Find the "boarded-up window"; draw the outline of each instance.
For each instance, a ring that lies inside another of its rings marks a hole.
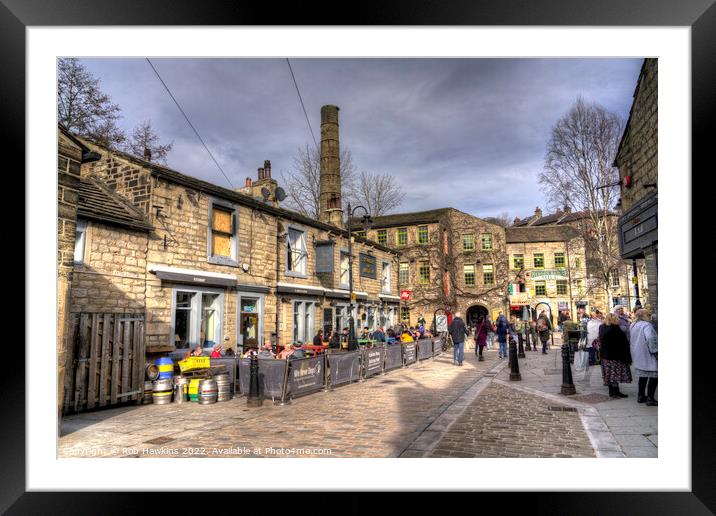
[[[233,211],[221,208],[215,206],[212,211],[212,254],[216,256],[232,257],[232,246],[231,244],[234,232],[233,223]]]

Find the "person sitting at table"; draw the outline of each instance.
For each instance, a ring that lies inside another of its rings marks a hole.
[[[202,356],[203,354],[203,350],[201,346],[202,345],[198,345],[190,352],[189,352],[185,355],[185,359],[196,356]]]
[[[294,352],[290,355],[291,360],[292,359],[297,359],[306,358],[306,352],[303,348],[303,343],[299,341],[293,345]]]
[[[385,342],[385,334],[383,333],[383,329],[379,327],[376,330],[372,335],[372,339],[378,342]]]
[[[314,335],[313,341],[313,345],[316,346],[323,346],[323,331],[324,330],[320,329],[319,330],[315,337]]]
[[[340,343],[341,337],[340,333],[335,330],[331,332],[329,340],[329,347],[332,349],[340,349]]]
[[[266,341],[263,346],[263,348],[257,355],[259,359],[272,359],[276,357],[272,351],[272,347],[270,342]]]
[[[257,351],[256,348],[248,348],[241,357],[242,358],[251,358],[252,355],[257,355]]]
[[[361,332],[359,338],[359,339],[364,340],[369,340],[370,338],[370,334],[369,329],[366,325]]]
[[[219,358],[223,355],[221,355],[221,351],[222,345],[220,344],[216,344],[213,348],[213,349],[210,355],[211,358]]]
[[[400,338],[401,342],[414,342],[414,339],[410,332],[406,330],[402,334]]]
[[[277,358],[280,359],[286,359],[290,357],[295,352],[294,345],[290,343],[288,343],[284,348],[278,355]]]

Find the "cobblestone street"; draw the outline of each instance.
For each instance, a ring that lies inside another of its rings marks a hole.
[[[645,457],[657,455],[657,408],[638,405],[631,392],[636,386],[624,386],[629,398],[611,401],[603,395],[598,367],[593,369],[589,383],[575,380],[577,396],[560,396],[561,374],[554,374],[555,354],[560,354],[557,346],[547,355],[527,351],[520,363],[522,381],[510,382],[507,361],[498,359],[496,350],[487,351],[485,362],[477,362],[473,351],[466,351],[465,367],[454,367],[448,354],[360,382],[299,398],[284,407],[265,400],[261,408],[247,408],[245,396],[212,405],[185,404],[130,406],[64,417],[58,452],[59,457],[494,457]]]

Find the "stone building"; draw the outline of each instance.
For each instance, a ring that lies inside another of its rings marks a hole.
[[[634,98],[627,123],[619,145],[614,164],[619,170],[620,179],[622,215],[619,220],[619,238],[621,254],[624,259],[641,259],[645,261],[649,290],[646,304],[650,305],[656,320],[658,309],[658,138],[658,60],[654,58],[646,58],[643,63],[634,94]]]
[[[612,229],[612,245],[615,252],[613,267],[606,278],[605,265],[596,258],[596,244],[584,246],[584,238],[589,238],[590,216],[584,212],[572,212],[568,207],[551,214],[544,215],[538,206],[532,216],[523,219],[515,218],[513,228],[540,228],[557,226],[574,228],[582,238],[579,240],[584,262],[586,263],[586,276],[583,280],[585,292],[583,301],[590,305],[598,307],[602,310],[607,310],[618,304],[633,307],[636,300],[634,292],[638,291],[642,300],[648,297],[648,285],[644,260],[638,260],[634,264],[632,260],[620,261],[618,255],[618,238],[617,231],[619,215],[615,212],[606,212],[600,215]]]
[[[557,324],[559,311],[568,310],[574,317],[578,307],[595,306],[595,302],[589,294],[587,287],[587,268],[583,241],[578,231],[570,226],[547,225],[536,227],[510,227],[505,230],[510,271],[515,279],[509,287],[510,310],[512,315],[521,316],[526,305],[538,313],[544,310],[552,314],[553,323]],[[596,305],[602,309],[604,305]]]
[[[453,313],[460,310],[467,322],[474,322],[480,314],[495,318],[499,310],[506,310],[507,286],[511,278],[508,270],[504,228],[452,208],[374,217],[372,228],[366,233],[370,239],[392,247],[400,252],[398,267],[399,290],[410,291],[410,299],[402,303],[400,317],[406,324],[415,325],[421,317],[430,325],[436,310],[441,309]]]
[[[257,180],[236,191],[205,182],[177,171],[77,138],[101,157],[81,168],[86,208],[99,206],[98,213],[85,212],[84,261],[75,267],[71,306],[73,314],[99,311],[145,314],[145,348],[148,356],[159,353],[179,355],[199,344],[208,351],[216,344],[240,350],[274,339],[279,344],[311,341],[317,330],[347,326],[349,295],[347,283],[347,231],[340,225],[328,224],[279,207],[275,181],[270,178],[270,162],[266,160]],[[356,326],[386,324],[397,317],[397,253],[388,247],[357,236],[353,247]]]
[[[60,412],[63,397],[67,350],[70,343],[70,329],[69,320],[71,292],[73,285],[73,274],[78,212],[78,202],[81,179],[81,164],[100,158],[62,126],[58,125],[58,207],[57,230],[58,246],[57,265],[58,269],[57,292],[57,315],[58,413]]]

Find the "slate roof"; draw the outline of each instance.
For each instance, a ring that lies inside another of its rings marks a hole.
[[[442,208],[427,211],[393,214],[384,216],[372,217],[373,223],[372,227],[377,228],[396,227],[437,222],[453,208]],[[359,218],[353,221],[360,222]]]
[[[110,224],[119,225],[142,231],[149,231],[152,227],[141,212],[121,196],[113,192],[100,181],[92,178],[82,178],[79,185],[78,198],[78,217],[96,220]]]
[[[533,227],[535,226],[523,227],[510,227],[505,229],[506,243],[556,242],[567,241],[578,236],[579,232],[575,228],[568,226],[550,225],[552,226]]]
[[[581,211],[579,212],[571,212],[567,213],[563,212],[559,212],[541,217],[531,224],[529,222],[533,216],[527,217],[511,227],[530,227],[550,225],[565,224],[586,218],[588,216],[586,212]],[[608,215],[612,215],[617,216],[617,214],[612,212],[603,212],[601,216]]]

